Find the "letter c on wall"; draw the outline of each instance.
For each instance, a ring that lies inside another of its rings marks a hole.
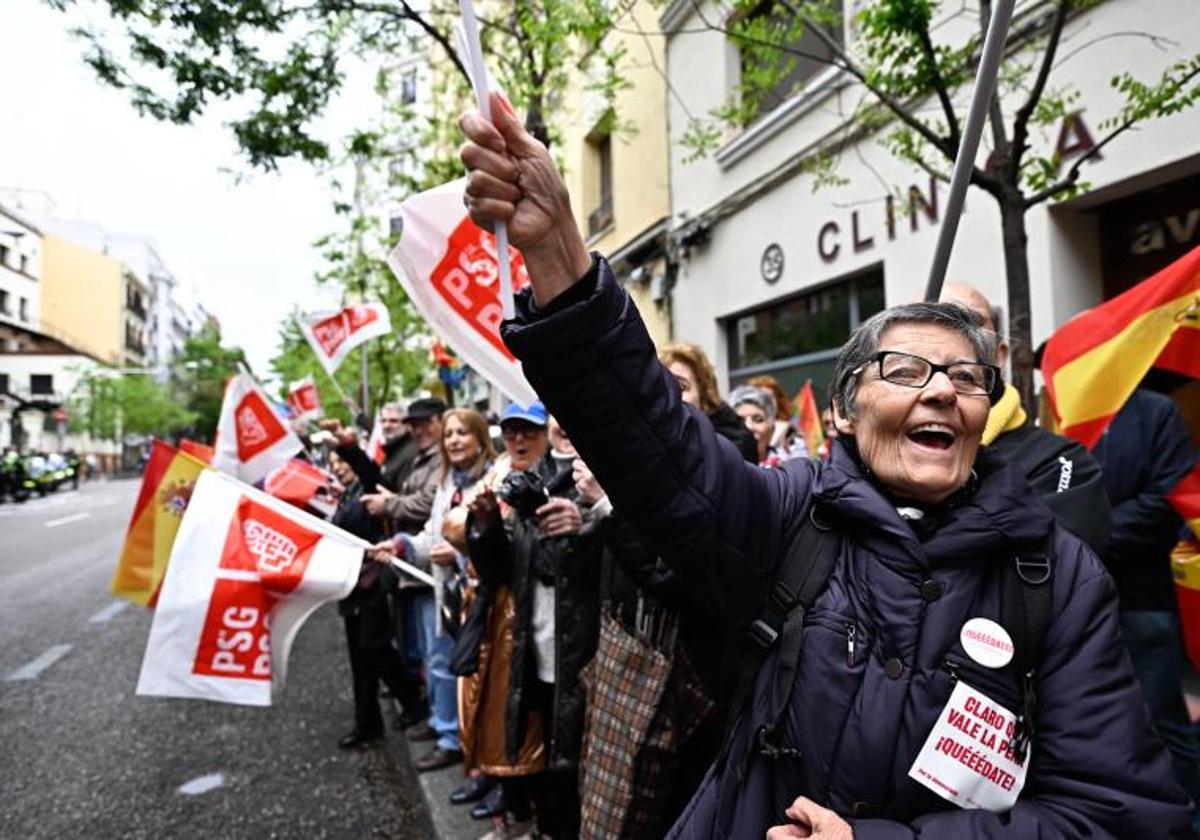
[[[836,237],[839,233],[840,229],[837,223],[833,221],[829,221],[822,226],[818,235],[818,252],[823,261],[827,262],[831,262],[835,260],[840,252],[840,244],[836,241]],[[827,241],[832,233],[834,240],[831,244]]]

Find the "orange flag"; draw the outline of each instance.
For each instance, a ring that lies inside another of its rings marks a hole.
[[[1196,536],[1200,541],[1200,464],[1197,464],[1190,473],[1183,478],[1167,495],[1167,499],[1186,522]]]
[[[151,452],[111,587],[114,594],[140,605],[154,606],[178,528],[196,481],[206,466],[204,462],[161,441],[154,440]]]
[[[798,431],[805,442],[808,458],[819,458],[824,441],[823,425],[820,412],[817,406],[812,386],[811,380],[807,380],[795,398]]]
[[[1042,368],[1053,413],[1061,432],[1091,448],[1151,367],[1155,366],[1200,379],[1200,246],[1166,268],[1117,297],[1072,318],[1050,338],[1045,351]]]

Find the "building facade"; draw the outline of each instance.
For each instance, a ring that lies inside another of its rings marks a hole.
[[[30,221],[17,212],[0,205],[0,323],[23,329],[38,330],[41,319],[40,315],[42,294],[42,239],[40,230]]]
[[[583,66],[570,88],[579,94],[564,97],[552,116],[562,135],[561,158],[576,220],[587,237],[588,247],[606,254],[619,280],[626,286],[657,345],[671,340],[670,288],[675,274],[667,253],[670,206],[667,123],[665,118],[667,99],[665,40],[657,25],[658,4],[642,0],[630,5],[609,33],[605,48],[619,56],[615,70],[623,81],[610,102],[594,87],[592,75],[604,71],[599,59]]]
[[[719,2],[673,0],[661,15],[660,26],[667,34],[667,66],[673,94],[667,101],[672,193],[671,235],[681,258],[672,301],[675,333],[708,349],[727,385],[761,373],[773,373],[790,393],[810,378],[824,390],[838,349],[856,323],[883,307],[922,298],[945,201],[946,185],[892,156],[876,136],[861,137],[842,146],[834,161],[840,185],[818,187],[813,154],[843,129],[864,92],[843,72],[819,61],[797,64],[794,78],[805,80],[801,91],[768,106],[743,129],[727,133],[715,154],[692,160],[682,141],[691,117],[720,107],[738,86],[741,56],[725,35],[708,24],[724,20]],[[1200,243],[1200,107],[1148,123],[1113,143],[1082,170],[1088,189],[1074,200],[1036,206],[1027,213],[1034,345],[1073,315],[1129,287]],[[1200,18],[1190,0],[1108,0],[1070,20],[1051,84],[1078,89],[1073,111],[1031,137],[1035,149],[1057,149],[1065,164],[1103,137],[1102,124],[1122,103],[1108,83],[1116,67],[1153,82],[1172,62],[1190,57],[1200,39]],[[978,285],[994,302],[1004,305],[1007,295],[999,213],[990,195],[970,190],[947,277]],[[978,27],[978,3],[944,4],[937,35],[964,38]],[[1014,31],[1048,9],[1048,2],[1020,1]],[[1019,103],[1019,91],[1003,103],[1009,119]],[[853,49],[852,19],[839,35]],[[957,92],[959,114],[965,113],[969,91]],[[1159,42],[1129,33],[1168,35]]]

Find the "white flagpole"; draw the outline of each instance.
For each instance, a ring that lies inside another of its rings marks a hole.
[[[488,94],[487,70],[484,61],[476,16],[472,0],[460,0],[460,8],[466,45],[468,53],[467,59],[478,107],[485,119],[492,120]],[[500,277],[500,294],[503,318],[510,321],[515,315],[507,228],[505,222],[495,222],[494,228]]]
[[[939,299],[970,179],[989,107],[995,88],[996,80],[1011,19],[1015,0],[996,0],[989,25],[977,74],[975,88],[956,159],[945,214],[939,234],[925,295],[926,302],[934,302]]]

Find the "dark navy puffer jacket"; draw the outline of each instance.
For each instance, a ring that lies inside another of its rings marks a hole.
[[[803,794],[851,820],[856,837],[1186,837],[1189,803],[1173,782],[1167,754],[1153,736],[1119,633],[1112,582],[1097,559],[1079,540],[1058,528],[1033,491],[1006,466],[979,462],[979,489],[922,542],[843,448],[825,466],[795,460],[779,471],[751,466],[680,399],[679,389],[659,363],[636,309],[600,259],[588,276],[539,314],[527,293],[503,333],[536,390],[559,420],[618,508],[694,588],[703,606],[738,634],[758,615],[773,573],[812,499],[819,496],[836,510],[846,541],[833,575],[810,615],[795,688],[786,711],[782,742],[802,753],[798,759],[753,759],[744,783],[738,783],[733,760],[715,765],[673,831],[676,836],[762,838],[768,826],[785,823],[784,808]],[[1039,700],[1029,776],[1016,807],[1004,814],[956,808],[908,778],[908,772],[953,688],[951,671],[1014,710],[1017,690],[1002,673],[972,666],[958,643],[960,628],[972,616],[1001,620],[997,567],[1019,552],[1036,550],[1054,533],[1053,613],[1036,682]],[[731,755],[739,755],[762,718],[775,668],[769,659],[756,684],[749,716],[738,725]],[[927,601],[921,583],[936,581],[938,596]],[[847,633],[855,632],[856,652],[849,656]]]

